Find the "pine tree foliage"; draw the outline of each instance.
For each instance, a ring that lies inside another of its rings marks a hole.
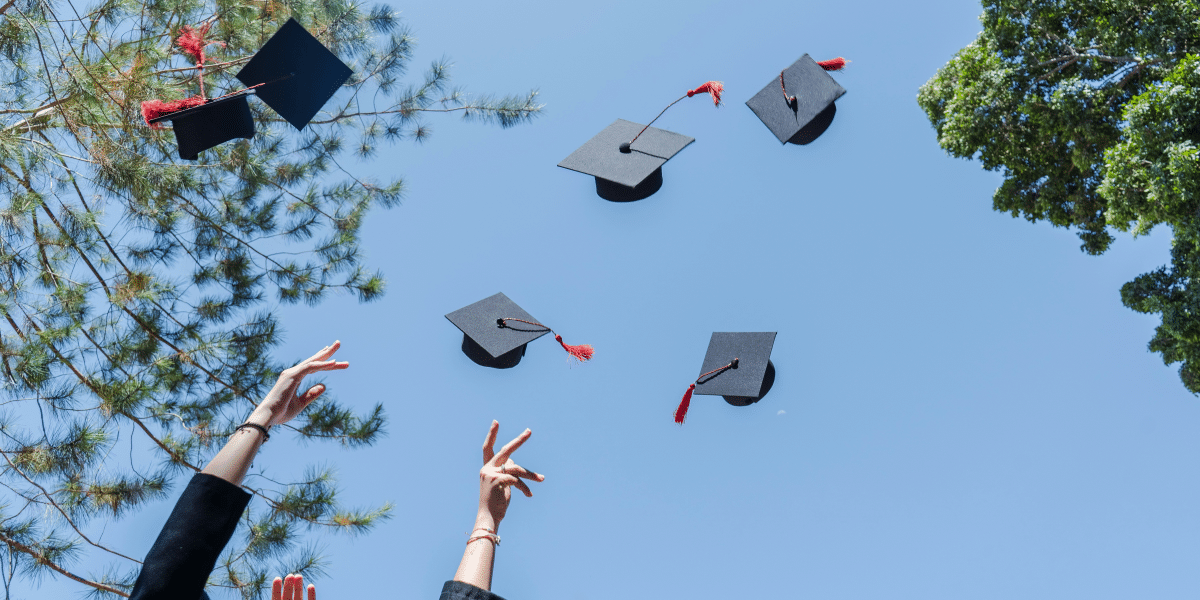
[[[983,0],[983,31],[922,87],[917,99],[935,128],[940,145],[953,156],[980,160],[985,168],[1002,172],[1004,181],[993,197],[993,208],[1019,217],[1077,229],[1083,251],[1097,256],[1107,250],[1115,239],[1110,229],[1143,235],[1159,224],[1167,224],[1174,234],[1171,265],[1141,276],[1121,287],[1123,304],[1138,312],[1162,314],[1162,321],[1148,347],[1169,364],[1181,363],[1180,376],[1188,390],[1200,395],[1200,283],[1193,277],[1200,274],[1200,139],[1200,4],[1193,0]]]
[[[348,292],[367,302],[384,293],[384,278],[363,264],[359,229],[370,210],[395,207],[404,191],[401,179],[376,182],[353,175],[353,167],[383,144],[429,136],[423,114],[442,111],[509,128],[537,116],[536,92],[517,96],[473,96],[450,85],[448,63],[436,62],[412,83],[405,81],[416,41],[392,9],[340,0],[71,0],[0,0],[0,388],[0,497],[0,581],[48,576],[73,580],[99,597],[126,597],[139,568],[138,558],[96,541],[106,522],[128,516],[149,500],[164,498],[198,470],[271,387],[285,364],[272,357],[281,335],[273,309],[279,303],[317,303],[329,293]],[[355,74],[304,131],[298,133],[262,104],[252,101],[258,135],[203,152],[197,162],[180,161],[171,132],[148,128],[140,113],[140,102],[197,96],[200,84],[194,64],[173,44],[183,26],[211,25],[203,83],[210,98],[242,88],[232,75],[291,16],[353,68]],[[257,497],[210,583],[247,598],[259,597],[271,573],[318,571],[325,562],[307,539],[324,531],[360,534],[388,515],[390,505],[355,511],[340,506],[330,470],[320,470],[291,482],[251,476],[245,488]],[[379,405],[362,415],[324,396],[290,425],[291,435],[354,447],[371,445],[384,432],[385,414]],[[158,466],[146,471],[114,448],[123,430],[158,454]],[[109,565],[96,574],[75,571],[83,562]]]

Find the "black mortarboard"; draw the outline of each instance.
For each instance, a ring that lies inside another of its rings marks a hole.
[[[806,54],[773,79],[766,86],[748,101],[747,105],[782,143],[807,144],[813,141],[829,127],[836,113],[835,100],[847,92],[825,71],[840,70],[847,62],[840,58],[818,63]]]
[[[669,108],[683,99],[699,94],[709,93],[715,106],[720,106],[724,85],[718,81],[709,81],[689,91],[669,105],[645,126],[619,119],[598,134],[562,161],[557,166],[594,176],[596,180],[597,195],[610,201],[623,202],[643,199],[655,193],[663,184],[661,166],[695,139],[664,130],[649,127]]]
[[[682,424],[685,419],[693,392],[702,395],[721,395],[731,405],[744,406],[757,402],[769,392],[775,380],[775,370],[770,358],[777,332],[760,332],[744,333],[714,332],[712,336],[698,378],[687,390],[675,414],[675,422]]]
[[[294,19],[289,19],[264,45],[239,72],[236,77],[249,87],[263,84],[256,89],[256,95],[298,130],[302,129],[345,82],[353,72]]]
[[[516,366],[524,355],[528,343],[552,331],[540,323],[503,293],[498,293],[485,299],[450,313],[445,317],[463,332],[462,351],[473,361],[482,366],[504,369]],[[565,344],[558,334],[555,338],[570,355],[584,362],[592,357],[594,351],[590,345],[573,346]]]
[[[351,70],[293,19],[289,19],[250,60],[237,75],[238,79],[255,90],[255,94],[297,129],[302,129],[350,76]],[[196,160],[200,152],[235,138],[253,138],[255,131],[245,89],[211,101],[203,99],[203,48],[207,43],[203,38],[209,27],[205,26],[198,33],[188,27],[178,41],[178,45],[197,59],[198,76],[201,83],[201,97],[170,103],[151,101],[142,103],[142,111],[148,124],[154,125],[163,121],[172,121],[181,159]],[[151,118],[152,114],[192,101],[203,101],[203,104]]]
[[[598,195],[607,200],[620,202],[644,199],[654,193],[662,186],[662,165],[692,142],[694,138],[655,128],[647,128],[629,147],[630,152],[623,152],[620,146],[632,140],[644,126],[620,119],[614,122],[557,165],[561,167],[594,176]]]
[[[254,135],[255,129],[246,94],[240,93],[228,97],[208,101],[204,104],[158,117],[147,121],[150,125],[171,120],[175,134],[180,158],[187,160],[196,160],[200,152],[236,138],[251,139]]]

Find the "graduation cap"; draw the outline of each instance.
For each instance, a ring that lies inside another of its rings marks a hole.
[[[835,101],[847,92],[826,72],[841,70],[847,63],[846,59],[840,58],[817,62],[806,54],[784,70],[746,103],[746,104],[782,143],[807,144],[819,137],[830,125],[836,113]]]
[[[463,332],[462,351],[473,361],[482,366],[504,369],[516,366],[524,355],[528,343],[552,332],[550,328],[543,325],[504,294],[499,293],[444,316]],[[555,334],[555,340],[572,356],[583,362],[593,357],[594,349],[589,345],[567,345],[560,335]]]
[[[156,100],[142,103],[142,111],[147,124],[157,128],[162,121],[170,121],[174,128],[181,158],[194,161],[200,152],[236,138],[253,138],[254,126],[247,99],[251,91],[297,129],[302,129],[351,75],[351,70],[293,19],[289,19],[235,76],[248,87],[215,99],[205,98],[203,76],[205,47],[213,43],[204,39],[212,23],[208,23],[197,29],[184,26],[176,44],[196,60],[201,96],[166,103]]]
[[[675,423],[684,423],[693,393],[704,395],[721,395],[730,405],[745,406],[756,402],[766,395],[774,384],[775,370],[770,358],[777,332],[732,333],[728,332],[714,332],[712,337],[698,377],[685,393],[675,413]]]
[[[247,100],[247,94],[241,93],[201,103],[154,118],[147,119],[147,123],[154,125],[166,120],[172,123],[178,147],[180,158],[187,160],[197,160],[200,152],[237,138],[250,139],[255,135],[254,123]]]
[[[255,88],[258,97],[298,130],[302,130],[323,106],[349,78],[353,71],[292,18],[287,21],[235,76],[249,88]]]
[[[625,202],[643,199],[658,191],[663,181],[661,167],[670,159],[695,140],[690,137],[650,127],[669,108],[685,98],[704,93],[710,93],[715,106],[721,106],[722,82],[709,81],[674,101],[646,125],[618,119],[563,160],[558,166],[595,177],[597,194],[602,198],[616,202]]]

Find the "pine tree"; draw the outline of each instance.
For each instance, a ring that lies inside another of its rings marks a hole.
[[[350,174],[356,161],[373,157],[379,144],[429,136],[422,113],[450,112],[505,127],[527,122],[541,111],[534,92],[518,97],[473,97],[450,85],[448,64],[435,62],[416,85],[401,81],[413,56],[414,38],[390,8],[332,0],[101,0],[88,7],[75,0],[0,0],[0,386],[6,412],[0,418],[0,576],[7,590],[14,577],[67,577],[102,597],[126,597],[139,568],[137,557],[95,541],[105,522],[132,514],[199,469],[272,385],[284,365],[271,355],[281,331],[273,310],[280,303],[319,303],[329,292],[349,291],[366,303],[384,292],[384,278],[362,264],[359,229],[370,209],[394,207],[404,191],[401,179],[376,183]],[[298,133],[262,104],[253,101],[258,135],[204,151],[195,163],[178,160],[172,133],[148,127],[139,111],[142,101],[183,99],[200,91],[196,68],[174,43],[183,28],[210,26],[204,82],[209,97],[242,88],[232,75],[291,16],[354,69],[354,75],[305,130]],[[330,471],[314,469],[294,484],[251,478],[246,488],[257,497],[211,583],[255,598],[269,581],[264,563],[285,572],[312,572],[323,561],[303,544],[306,531],[364,532],[389,514],[389,504],[358,512],[340,508]],[[368,447],[380,437],[386,422],[381,406],[359,415],[329,397],[320,399],[292,424],[295,437]],[[161,458],[161,468],[144,474],[112,447],[122,429],[136,432]],[[111,566],[97,575],[73,571],[84,558]]]

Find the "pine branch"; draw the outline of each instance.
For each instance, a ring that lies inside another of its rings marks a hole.
[[[175,452],[166,446],[161,440],[154,436],[141,420],[131,414],[124,412],[118,413],[119,414],[133,421],[149,438],[172,458],[173,462],[187,467],[198,473],[201,469],[187,461],[185,457],[178,456]]]
[[[37,564],[47,567],[75,581],[94,588],[123,597],[129,597],[129,594],[115,588],[76,575],[50,560],[34,549],[0,532],[0,540],[7,544],[10,548],[15,549],[32,557]]]
[[[121,258],[100,228],[94,224],[92,228],[108,250],[110,255],[122,268],[125,272],[127,277],[132,277],[133,273]],[[90,213],[92,212],[86,201],[85,197],[76,180],[74,173],[60,156],[59,161],[70,177],[72,185],[84,209]],[[174,321],[179,327],[184,327],[183,323],[179,322],[170,311],[168,311],[155,301],[152,301],[155,307],[159,309],[161,313]],[[49,139],[42,135],[48,144]],[[60,202],[60,204],[65,210],[66,206]]]
[[[140,326],[142,330],[173,350],[181,357],[188,354],[164,338],[126,306],[122,303],[116,305]],[[236,395],[245,399],[254,405],[258,405],[255,401],[247,396],[243,391],[237,389],[197,363],[192,362],[191,366],[195,367],[213,380],[222,384]],[[72,246],[100,284],[104,287],[106,294],[112,297],[112,292],[85,253],[72,241]],[[60,230],[66,233],[65,229],[47,206],[44,203],[41,207]]]
[[[198,473],[201,469],[193,465],[184,458],[179,456],[154,435],[150,431],[140,420],[126,412],[119,411],[116,413],[129,419],[139,426],[150,439],[171,457],[174,462],[188,467]],[[72,363],[63,356],[53,344],[45,344],[56,356],[62,364],[66,365],[75,375],[84,384],[100,399],[105,395],[98,390],[90,379],[78,371]],[[10,316],[6,314],[5,316],[13,328],[24,340],[24,336]],[[35,330],[41,332],[36,324],[31,322]]]
[[[395,114],[405,115],[419,112],[439,113],[468,112],[473,111],[496,114],[503,112],[515,112],[522,118],[531,117],[539,112],[545,105],[537,105],[512,109],[502,109],[484,104],[469,104],[452,108],[412,108],[404,107],[373,111],[365,111],[350,113],[341,113],[331,118],[323,120],[314,120],[309,123],[313,125],[320,125],[337,123],[354,118]]]
[[[28,482],[38,488],[49,504],[59,512],[74,531],[86,542],[94,547],[98,548],[122,558],[141,564],[142,562],[92,541],[89,537],[80,530],[71,518],[67,514],[65,510],[57,503],[46,489],[27,475],[10,460],[7,452],[0,450],[0,454],[12,469]]]
[[[49,103],[39,107],[31,109],[10,109],[0,110],[0,115],[7,114],[24,114],[33,113],[34,115],[30,120],[37,118],[52,111],[55,108],[71,100],[74,96],[70,96]],[[11,125],[10,129],[16,127]]]

